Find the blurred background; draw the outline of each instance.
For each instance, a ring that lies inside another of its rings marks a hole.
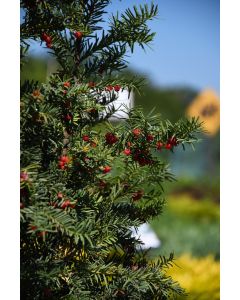
[[[160,0],[159,5],[159,18],[152,21],[150,26],[156,33],[156,37],[150,48],[145,51],[136,47],[135,54],[129,56],[129,68],[124,72],[123,76],[129,76],[133,74],[146,77],[146,84],[143,88],[140,95],[134,93],[134,105],[141,105],[146,113],[155,107],[155,112],[160,112],[163,119],[168,119],[173,122],[186,115],[192,115],[199,116],[205,123],[205,128],[208,133],[201,136],[202,141],[197,144],[194,152],[190,147],[185,150],[177,149],[174,154],[169,153],[163,158],[170,161],[171,170],[176,176],[177,181],[164,186],[168,202],[163,213],[159,218],[152,221],[150,225],[157,238],[161,241],[160,246],[151,250],[148,255],[154,260],[158,254],[167,255],[173,250],[175,254],[177,266],[173,267],[169,273],[185,287],[189,293],[189,299],[208,300],[220,299],[219,294],[219,260],[220,256],[219,241],[219,193],[220,179],[219,170],[220,166],[219,139],[219,88],[220,67],[219,32],[220,28],[219,19],[220,9],[219,0]],[[21,71],[21,81],[33,78],[41,82],[45,82],[48,75],[56,70],[56,63],[53,58],[48,55],[47,51],[36,42],[32,42],[28,62]],[[147,3],[151,1],[130,1],[113,1],[109,8],[111,14],[136,4]]]

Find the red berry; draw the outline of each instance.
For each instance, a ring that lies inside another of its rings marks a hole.
[[[69,163],[70,160],[68,156],[61,156],[60,161],[64,163]]]
[[[153,141],[154,139],[153,135],[149,134],[146,136],[146,140],[149,142]]]
[[[63,197],[63,195],[60,191],[57,195],[57,198],[62,199]]]
[[[78,31],[77,31],[73,33],[75,34],[74,35],[76,39],[81,39],[83,37],[83,33]]]
[[[24,203],[20,202],[20,209],[23,209],[25,207]]]
[[[88,135],[83,135],[82,139],[84,140],[82,141],[89,142],[90,139]]]
[[[108,91],[112,91],[113,90],[113,86],[110,85],[106,87],[107,92]]]
[[[59,168],[64,169],[65,163],[63,161],[59,161],[58,164]]]
[[[91,142],[91,146],[94,148],[98,145],[94,142]]]
[[[141,199],[144,194],[144,191],[143,190],[139,190],[139,191],[133,193],[132,196],[133,201],[136,201]]]
[[[33,91],[32,95],[35,97],[39,97],[41,94],[39,90],[37,89]]]
[[[68,113],[65,117],[65,120],[68,121],[72,120],[72,116],[69,114]]]
[[[20,175],[20,181],[27,181],[29,177],[27,172],[21,172]]]
[[[47,48],[52,48],[52,43],[46,43]]]
[[[116,85],[115,84],[114,89],[117,93],[121,88],[121,86],[119,85]]]
[[[103,170],[103,173],[107,173],[111,171],[111,167],[109,166],[105,166]]]
[[[45,231],[41,231],[43,232],[39,232],[38,235],[42,237],[43,237],[48,233]]]
[[[45,40],[48,35],[46,33],[42,33],[41,38],[44,42]]]
[[[172,149],[173,145],[172,147],[172,144],[168,143],[165,145],[165,148],[169,150]]]
[[[47,43],[51,43],[52,40],[50,36],[45,33],[43,33],[41,37],[41,39]]]
[[[35,231],[37,228],[37,226],[33,225],[29,227],[32,229],[31,230]]]
[[[156,144],[158,150],[161,150],[163,146],[163,143],[160,141],[159,140]]]
[[[71,202],[70,204],[70,200],[67,200],[63,202],[61,206],[62,209],[64,209],[68,207],[69,205],[70,207]]]
[[[93,82],[89,82],[88,85],[90,88],[93,87],[95,87],[96,84]]]
[[[63,83],[64,87],[70,88],[69,87],[71,86],[70,82],[65,82]]]
[[[127,154],[127,156],[131,154],[131,150],[130,149],[126,149],[123,151],[126,156]]]
[[[108,132],[107,134],[106,132],[105,138],[106,142],[108,145],[112,145],[118,141],[118,140],[117,136],[112,133]]]
[[[149,156],[149,150],[145,149],[135,149],[134,151],[133,160],[137,161],[141,166],[148,165],[152,163],[153,161]]]
[[[47,36],[45,40],[46,44],[51,44],[52,42],[52,38],[49,36]]]
[[[132,132],[135,136],[139,136],[141,134],[141,130],[139,128],[135,128],[137,129],[132,130]]]
[[[178,143],[176,137],[172,137],[168,139],[168,143],[172,145],[173,146],[177,146]]]
[[[127,142],[127,146],[130,147],[132,146],[132,143],[131,142]]]

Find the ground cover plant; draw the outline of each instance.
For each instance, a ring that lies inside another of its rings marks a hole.
[[[191,300],[210,300],[208,299],[216,300],[220,300],[220,264],[218,260],[217,262],[211,254],[205,257],[197,258],[189,254],[184,254],[177,258],[177,264],[172,268],[168,270],[168,274],[172,276],[176,280],[184,287],[189,297],[182,296],[178,296],[177,299],[180,300],[188,299]]]

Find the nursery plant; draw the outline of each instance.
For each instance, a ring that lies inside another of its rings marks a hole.
[[[114,15],[106,15],[111,0],[21,0],[21,8],[23,12],[23,20],[21,24],[21,65],[27,63],[30,45],[33,40],[40,43],[57,60],[59,68],[56,72],[48,77],[46,83],[40,84],[33,80],[25,80],[21,84],[21,159],[20,192],[21,266],[21,299],[169,299],[172,295],[184,293],[182,288],[165,271],[172,263],[173,255],[169,253],[169,258],[161,257],[154,263],[147,262],[147,251],[141,249],[141,240],[132,234],[132,228],[137,228],[161,213],[165,202],[163,188],[164,182],[171,181],[173,177],[166,162],[161,159],[161,153],[168,151],[174,152],[175,147],[194,143],[201,126],[197,119],[183,119],[173,124],[157,115],[152,114],[145,116],[140,108],[129,109],[120,122],[115,123],[109,120],[119,109],[115,104],[120,92],[127,91],[129,95],[140,90],[143,80],[132,78],[125,79],[119,76],[119,72],[127,67],[126,57],[134,51],[136,46],[144,49],[153,41],[154,35],[147,23],[158,15],[158,6],[153,3],[149,5],[139,5]]]

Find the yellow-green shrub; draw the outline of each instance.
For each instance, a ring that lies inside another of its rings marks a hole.
[[[185,254],[174,261],[178,266],[174,266],[168,270],[168,275],[170,275],[174,280],[178,281],[181,286],[186,289],[187,294],[188,292],[188,297],[182,297],[177,299],[194,300],[220,300],[220,263],[214,260],[213,256],[209,256],[201,258],[194,258],[187,254]]]
[[[201,201],[197,201],[187,195],[183,195],[179,196],[169,196],[168,201],[169,210],[177,215],[194,218],[195,220],[199,220],[204,221],[202,220],[211,221],[218,221],[220,217],[220,210],[219,206],[208,199],[202,199]]]

